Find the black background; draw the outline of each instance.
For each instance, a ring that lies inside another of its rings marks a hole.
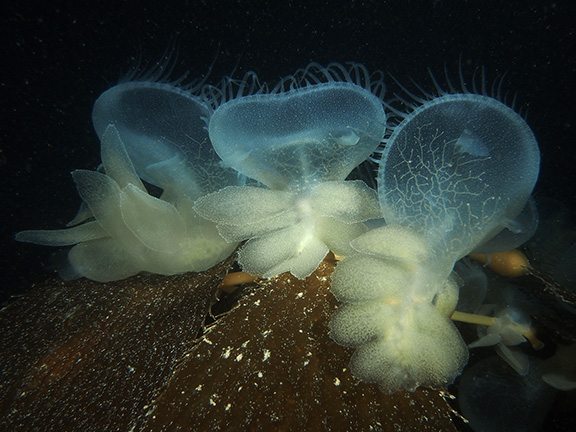
[[[74,216],[80,201],[69,173],[76,168],[93,169],[99,165],[99,143],[91,125],[91,106],[100,93],[116,83],[140,58],[151,66],[175,39],[179,54],[173,78],[189,70],[191,78],[203,76],[215,60],[210,79],[213,83],[236,68],[235,77],[254,69],[262,79],[273,82],[314,60],[320,63],[355,61],[363,63],[371,70],[382,69],[409,85],[411,79],[430,91],[434,90],[426,68],[442,77],[445,66],[455,80],[460,57],[465,76],[470,77],[476,67],[485,66],[489,83],[507,71],[503,89],[518,95],[519,104],[528,108],[527,118],[541,146],[542,166],[537,193],[560,199],[573,211],[576,207],[576,148],[576,68],[575,49],[576,4],[573,0],[555,1],[406,1],[258,2],[208,1],[91,1],[13,2],[1,6],[0,105],[0,244],[2,251],[0,266],[1,301],[6,301],[8,295],[25,291],[31,283],[46,277],[55,249],[14,242],[14,233],[24,229],[59,229]]]

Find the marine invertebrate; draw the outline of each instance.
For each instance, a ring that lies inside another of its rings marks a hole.
[[[467,360],[467,348],[449,318],[456,305],[458,289],[450,275],[456,261],[500,232],[523,211],[537,178],[539,169],[539,151],[534,135],[524,120],[505,104],[485,94],[460,93],[452,94],[440,91],[440,96],[420,98],[410,105],[412,109],[395,128],[382,152],[378,176],[379,200],[387,226],[370,231],[351,242],[356,253],[345,259],[337,268],[333,276],[332,289],[337,298],[345,303],[337,312],[330,326],[332,337],[339,343],[358,348],[351,360],[351,371],[361,379],[378,383],[385,392],[393,392],[399,389],[413,390],[420,385],[442,385],[451,382],[461,371]]]
[[[106,91],[96,100],[93,110],[93,125],[102,142],[102,163],[104,174],[77,170],[73,175],[84,203],[78,215],[69,225],[78,225],[71,229],[50,231],[24,231],[16,235],[16,240],[55,246],[77,245],[68,253],[74,276],[83,276],[99,281],[109,281],[125,278],[142,271],[167,274],[206,270],[232,253],[237,244],[223,240],[212,223],[200,217],[191,208],[197,198],[226,186],[243,181],[234,170],[222,166],[209,141],[204,121],[210,109],[189,89],[162,82],[142,80],[120,83]],[[141,179],[161,189],[160,198],[149,195]],[[155,75],[147,78],[159,78]]]
[[[437,260],[424,238],[408,227],[397,225],[388,225],[367,232],[352,242],[352,247],[357,251],[340,262],[332,276],[331,290],[338,300],[344,302],[336,311],[330,324],[330,334],[338,344],[357,348],[350,362],[351,371],[356,377],[365,381],[378,383],[380,388],[387,394],[403,389],[413,391],[420,385],[435,386],[451,382],[461,371],[467,360],[467,349],[458,332],[449,318],[453,311],[458,297],[458,285],[446,274],[439,273]]]
[[[332,291],[344,303],[330,324],[332,337],[340,344],[359,348],[351,362],[353,372],[362,379],[379,383],[384,392],[450,383],[466,363],[467,349],[449,318],[457,304],[458,286],[450,275],[455,262],[478,247],[486,245],[507,227],[514,235],[505,235],[499,244],[518,242],[518,233],[532,227],[536,217],[527,202],[538,174],[539,155],[536,142],[526,122],[506,105],[485,94],[463,93],[416,99],[412,109],[392,131],[381,154],[377,193],[361,181],[345,181],[347,175],[382,143],[386,127],[381,75],[370,75],[361,64],[320,66],[314,63],[284,79],[270,91],[252,72],[239,82],[226,78],[219,87],[204,86],[200,97],[167,83],[129,82],[111,88],[96,101],[93,113],[94,128],[101,137],[104,173],[77,174],[80,193],[89,208],[74,223],[96,218],[69,231],[19,233],[18,240],[56,244],[76,244],[69,258],[78,273],[97,280],[113,280],[144,270],[166,274],[205,269],[227,256],[238,242],[247,240],[237,258],[244,271],[267,278],[288,271],[301,280],[312,273],[330,250],[346,257],[333,275]],[[388,225],[369,231],[363,222],[383,216]],[[148,195],[140,178],[162,189],[160,199]],[[104,185],[97,194],[92,193],[94,183]]]
[[[527,375],[529,368],[529,364],[528,357],[520,351],[513,348],[517,345],[530,340],[539,347],[543,344],[536,339],[530,326],[531,324],[530,318],[518,308],[508,306],[497,310],[495,305],[484,305],[478,312],[480,317],[485,314],[483,322],[484,326],[480,326],[478,331],[480,338],[469,345],[472,348],[487,346],[494,346],[497,353],[502,358],[520,375]]]
[[[249,240],[239,252],[238,262],[246,272],[269,277],[287,271],[300,278],[309,276],[330,250],[338,254],[350,253],[349,241],[368,230],[361,222],[380,216],[376,193],[360,181],[346,182],[345,177],[378,147],[384,135],[386,119],[380,97],[384,88],[379,76],[371,76],[362,65],[352,64],[349,70],[338,64],[332,64],[325,68],[314,63],[283,80],[268,93],[262,85],[248,95],[242,94],[254,76],[250,74],[243,82],[225,81],[220,91],[204,92],[217,96],[209,100],[216,109],[209,119],[209,135],[216,151],[225,164],[268,187],[228,187],[199,199],[193,208],[202,216],[216,223],[222,236],[229,241]],[[240,86],[238,92],[241,96],[222,102],[223,94],[234,94],[233,86]]]
[[[171,189],[167,179],[174,179],[175,168],[179,164],[172,162],[155,164],[153,177],[166,191],[160,199],[149,195],[136,172],[118,131],[114,125],[109,125],[102,135],[101,151],[103,172],[79,170],[72,173],[85,206],[71,228],[60,230],[42,230],[22,231],[16,235],[16,240],[53,246],[75,245],[67,255],[75,275],[103,282],[122,279],[144,271],[162,274],[170,274],[205,270],[227,257],[234,249],[236,245],[224,241],[218,234],[214,225],[194,214],[189,203],[188,190]]]

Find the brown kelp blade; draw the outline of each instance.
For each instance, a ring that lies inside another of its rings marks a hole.
[[[178,361],[194,345],[221,281],[234,259],[230,259],[206,272],[172,276],[140,275],[126,280],[103,284],[83,279],[70,282],[52,281],[35,288],[27,295],[0,311],[0,431],[128,431],[147,410],[147,406],[170,377]]]
[[[382,394],[375,385],[362,383],[353,378],[346,366],[353,351],[336,345],[328,336],[328,321],[337,303],[328,291],[333,264],[326,261],[307,280],[298,280],[287,274],[263,282],[240,301],[239,305],[215,323],[196,346],[188,352],[163,391],[149,406],[147,414],[137,426],[142,430],[171,431],[180,430],[325,431],[454,431],[453,412],[444,398],[445,392],[421,388],[413,393]]]

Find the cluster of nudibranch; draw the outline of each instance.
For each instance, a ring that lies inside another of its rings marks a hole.
[[[93,124],[101,140],[102,167],[96,171],[79,170],[72,173],[83,203],[76,218],[64,230],[19,232],[16,240],[55,246],[72,246],[68,260],[75,274],[99,281],[119,280],[144,271],[166,275],[207,269],[229,256],[242,241],[237,260],[244,271],[267,278],[288,271],[298,278],[309,277],[330,250],[342,258],[332,276],[332,292],[342,304],[330,323],[331,336],[337,343],[356,348],[350,370],[361,380],[378,383],[384,392],[447,384],[460,374],[468,358],[468,349],[450,318],[458,301],[459,285],[452,272],[456,262],[472,251],[497,252],[519,246],[533,226],[529,199],[539,172],[539,150],[533,134],[521,115],[484,91],[442,91],[405,101],[406,113],[385,103],[382,73],[370,74],[363,65],[312,64],[270,87],[259,82],[253,73],[241,81],[225,78],[220,85],[189,88],[144,79],[121,83],[104,92],[94,104]],[[346,180],[351,172],[369,158],[378,163],[377,190],[360,180]],[[154,197],[147,189],[162,190]],[[388,111],[395,120],[387,120]]]

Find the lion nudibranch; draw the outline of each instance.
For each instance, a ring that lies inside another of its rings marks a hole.
[[[360,181],[344,181],[348,174],[379,146],[384,136],[386,120],[381,98],[383,85],[379,75],[370,75],[363,66],[354,64],[348,70],[335,63],[325,67],[312,64],[283,80],[268,93],[260,89],[253,94],[239,96],[223,102],[219,99],[210,104],[216,108],[209,121],[209,135],[216,151],[226,165],[264,185],[268,188],[230,187],[204,197],[197,201],[194,208],[201,216],[216,223],[223,237],[232,241],[249,240],[239,252],[238,260],[244,271],[268,277],[287,271],[301,279],[312,273],[330,250],[338,254],[347,254],[350,250],[349,241],[368,230],[362,222],[381,217],[376,193]],[[225,81],[217,95],[234,93],[230,89],[238,85],[242,88],[254,76],[248,75],[243,82]]]
[[[192,209],[193,202],[199,197],[229,185],[238,184],[239,177],[233,170],[220,167],[218,158],[209,142],[203,119],[209,112],[207,105],[189,91],[164,83],[136,81],[119,84],[104,92],[94,104],[93,115],[94,127],[101,140],[102,172],[78,170],[72,173],[83,203],[78,216],[68,225],[74,227],[63,230],[24,231],[17,234],[16,240],[55,246],[75,245],[67,255],[71,269],[66,277],[85,277],[102,282],[122,279],[144,271],[167,275],[208,269],[229,256],[237,245],[226,242],[218,233],[214,224],[198,216]],[[163,194],[158,198],[149,194],[141,179],[161,189]]]
[[[59,230],[39,230],[23,231],[17,234],[16,240],[52,246],[65,246],[74,245],[67,256],[74,276],[87,278],[102,282],[123,279],[143,271],[167,275],[208,269],[231,254],[236,245],[223,240],[211,222],[202,219],[193,212],[186,195],[176,191],[167,197],[156,198],[148,194],[134,168],[117,129],[114,125],[109,125],[103,134],[101,147],[103,172],[79,170],[73,172],[73,176],[84,205],[81,217],[74,220],[75,226]],[[173,167],[165,164],[155,169],[156,176],[170,178],[173,174]]]
[[[330,325],[332,337],[339,343],[358,348],[351,359],[351,370],[362,379],[378,383],[383,390],[390,393],[400,389],[413,390],[420,385],[436,386],[451,383],[461,372],[467,361],[467,347],[449,318],[457,305],[458,288],[449,276],[456,261],[494,237],[523,211],[538,177],[539,165],[539,150],[532,131],[521,117],[501,102],[487,95],[465,94],[445,94],[429,100],[420,100],[394,129],[383,150],[378,175],[378,195],[387,226],[370,231],[351,242],[357,252],[339,263],[333,275],[332,289],[338,299],[345,303],[336,313]]]
[[[17,240],[56,246],[74,245],[68,256],[76,274],[100,281],[121,279],[143,271],[165,274],[205,270],[228,256],[240,241],[246,240],[237,259],[244,271],[269,278],[286,271],[301,279],[311,275],[329,251],[345,256],[332,275],[332,291],[343,304],[331,320],[330,334],[337,343],[358,348],[350,361],[352,372],[362,380],[378,383],[382,391],[413,390],[421,385],[440,386],[452,382],[467,362],[468,349],[450,318],[458,301],[458,287],[451,274],[455,262],[477,248],[501,247],[529,236],[538,220],[534,209],[526,204],[538,176],[539,154],[536,140],[524,120],[509,107],[486,95],[444,93],[412,105],[410,114],[399,113],[403,119],[385,139],[386,120],[382,74],[369,74],[362,65],[312,64],[281,80],[272,90],[251,72],[240,82],[226,77],[219,86],[203,85],[189,90],[162,82],[137,81],[120,84],[103,93],[94,105],[93,122],[102,143],[103,172],[75,171],[74,177],[84,204],[69,230],[18,232]],[[377,192],[360,180],[346,180],[348,174],[377,150],[380,155]],[[370,231],[363,222],[383,217],[387,225]],[[163,190],[159,198],[149,195],[141,179]],[[490,243],[499,232],[513,226],[513,233]]]

